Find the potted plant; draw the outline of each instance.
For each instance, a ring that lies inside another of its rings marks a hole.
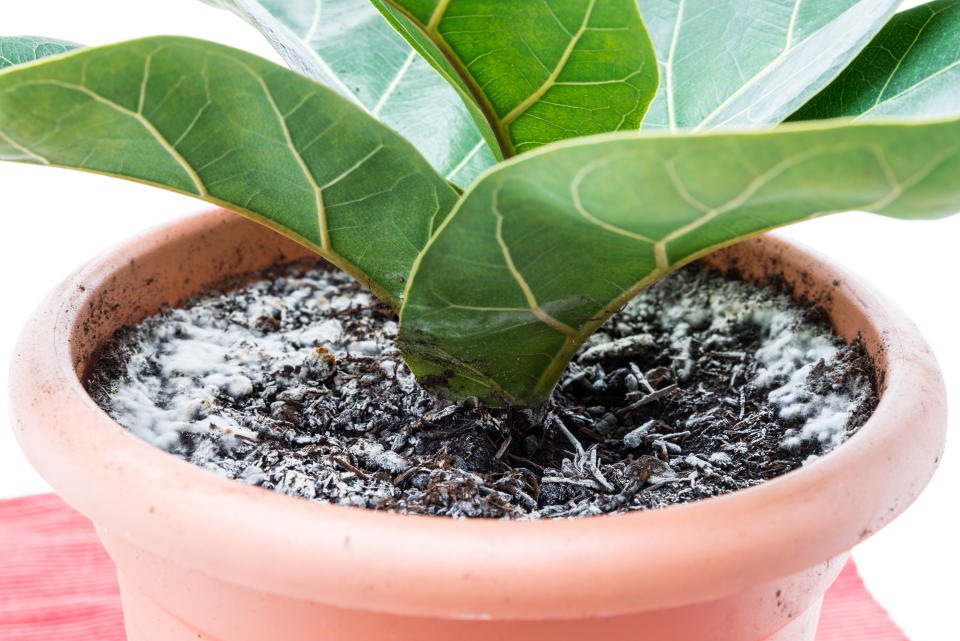
[[[637,628],[663,639],[810,639],[820,600],[850,547],[896,516],[921,490],[939,458],[945,423],[942,386],[931,355],[909,324],[882,299],[817,257],[770,239],[730,245],[785,223],[856,208],[901,218],[951,215],[960,201],[957,95],[944,81],[958,61],[950,47],[960,2],[936,2],[896,15],[897,2],[798,3],[785,15],[753,20],[762,3],[712,3],[710,12],[652,0],[596,2],[373,1],[326,4],[225,0],[220,3],[259,27],[303,76],[226,46],[180,38],[152,38],[86,50],[61,41],[7,37],[0,47],[0,158],[120,175],[199,197],[265,224],[297,244],[218,213],[154,233],[84,268],[53,295],[23,339],[14,380],[16,434],[36,466],[68,500],[93,519],[120,570],[129,637],[135,639],[460,638],[581,638],[602,629],[611,638],[635,637]],[[752,490],[662,510],[567,521],[458,521],[313,505],[226,481],[177,461],[122,431],[91,402],[81,384],[98,348],[114,330],[221,280],[309,252],[321,255],[366,286],[397,314],[403,359],[424,387],[453,402],[541,409],[573,355],[624,303],[665,274],[698,258],[754,281],[779,276],[801,293],[821,300],[838,332],[851,339],[859,332],[884,376],[881,404],[860,434],[823,459]],[[366,65],[342,55],[360,41],[385,55]],[[739,23],[758,38],[731,45],[727,29]]]

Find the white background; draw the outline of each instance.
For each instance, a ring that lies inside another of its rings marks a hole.
[[[0,390],[7,388],[7,367],[17,333],[46,292],[74,268],[105,249],[149,227],[204,209],[203,203],[171,193],[113,179],[55,169],[9,164],[0,166],[0,192],[3,226],[0,230],[0,301]],[[782,233],[813,246],[863,276],[903,307],[921,328],[941,362],[953,409],[960,406],[960,334],[956,331],[960,309],[957,282],[960,246],[960,217],[934,222],[900,222],[863,214],[845,214],[798,225]],[[922,497],[901,518],[856,549],[854,555],[870,588],[913,641],[941,641],[958,638],[955,610],[960,599],[957,505],[960,486],[960,421],[953,419],[950,441],[939,472]],[[29,2],[2,2],[2,35],[43,35],[96,45],[147,35],[176,34],[207,38],[280,60],[260,36],[236,17],[193,0],[142,2],[126,0],[33,0]],[[19,452],[5,419],[0,418],[0,498],[49,491],[47,484],[35,474]],[[0,392],[0,417],[7,416],[6,392]]]

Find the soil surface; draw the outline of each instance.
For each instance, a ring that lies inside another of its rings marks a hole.
[[[877,402],[874,367],[858,340],[848,345],[830,333],[823,310],[813,305],[797,307],[783,294],[690,266],[668,277],[634,300],[587,343],[566,371],[548,406],[539,412],[440,404],[417,385],[393,343],[398,328],[393,314],[342,273],[312,264],[286,267],[245,288],[194,299],[186,309],[169,309],[134,328],[123,328],[104,347],[87,387],[96,401],[121,424],[170,453],[223,476],[308,499],[400,512],[467,517],[524,518],[583,516],[659,507],[743,489],[792,470],[841,443],[869,417]]]

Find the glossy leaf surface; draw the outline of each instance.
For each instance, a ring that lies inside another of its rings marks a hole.
[[[901,2],[896,0],[636,0],[656,48],[660,66],[661,86],[643,125],[650,130],[711,129],[778,124],[831,82],[876,34]]]
[[[254,218],[311,247],[360,280],[395,306],[414,259],[457,199],[456,192],[407,141],[334,92],[305,77],[244,52],[208,42],[162,36],[92,49],[0,70],[0,159],[68,167],[133,179],[202,198]]]
[[[848,116],[861,118],[906,115],[932,117],[960,113],[960,0],[941,0],[922,5],[896,15],[840,76],[794,115],[790,120],[810,120]]]
[[[78,48],[82,46],[71,42],[49,38],[30,36],[0,36],[0,69],[11,66],[25,63],[49,56],[62,54]]]
[[[408,363],[421,380],[460,397],[476,396],[486,401],[536,405],[548,397],[566,364],[586,338],[634,295],[671,270],[707,252],[774,227],[837,211],[864,210],[902,218],[939,217],[960,209],[960,120],[921,124],[828,124],[786,126],[769,132],[644,136],[616,134],[566,142],[517,158],[485,176],[463,198],[421,257],[410,283],[401,315],[400,340]]]
[[[497,162],[491,147],[484,139],[484,132],[497,151],[495,138],[481,113],[469,110],[453,87],[401,37],[368,0],[203,0],[237,13],[263,33],[292,69],[325,84],[352,100],[413,143],[440,173],[461,186],[469,185],[482,171]]]
[[[634,0],[513,0],[504,3],[481,0],[372,0],[404,36],[460,91],[463,99],[485,115],[497,137],[504,158],[559,140],[605,132],[638,128],[659,82],[655,55]]]

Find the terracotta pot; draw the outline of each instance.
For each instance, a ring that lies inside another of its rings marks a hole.
[[[20,341],[12,375],[15,430],[22,447],[38,470],[68,502],[92,519],[119,572],[129,641],[408,640],[537,640],[796,641],[812,639],[823,594],[841,568],[850,548],[896,517],[921,492],[939,460],[945,433],[945,391],[933,356],[911,322],[883,298],[819,256],[771,237],[745,242],[704,259],[754,280],[781,276],[798,294],[820,300],[841,335],[849,339],[860,331],[884,375],[882,397],[875,414],[856,435],[828,456],[765,484],[733,494],[660,510],[580,519],[520,522],[397,515],[309,502],[221,478],[149,446],[113,422],[88,397],[81,384],[99,345],[116,330],[227,277],[306,255],[306,251],[266,229],[225,212],[213,212],[151,232],[89,263],[60,286],[37,312]]]

